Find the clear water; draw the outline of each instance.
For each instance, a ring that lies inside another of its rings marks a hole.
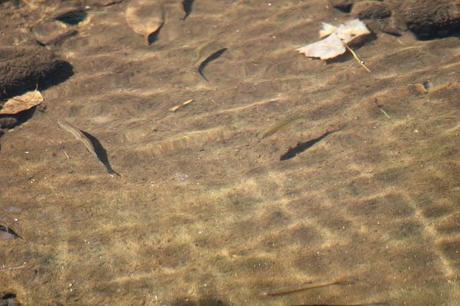
[[[73,66],[75,73],[70,79],[43,92],[48,112],[37,112],[29,121],[3,136],[0,157],[0,219],[25,239],[0,240],[0,294],[14,293],[24,305],[273,305],[317,304],[458,305],[460,260],[460,149],[459,77],[460,41],[454,37],[419,42],[408,33],[398,38],[381,33],[356,49],[372,71],[368,73],[349,56],[328,64],[300,56],[294,49],[316,40],[321,21],[336,23],[350,18],[328,6],[326,1],[223,1],[205,0],[194,3],[192,13],[184,22],[181,4],[169,0],[166,5],[166,21],[155,43],[147,47],[142,36],[133,32],[125,20],[127,2],[88,12],[87,19],[77,25],[79,33],[53,49]],[[107,151],[111,164],[122,177],[111,177],[82,144],[55,123],[61,117],[98,138]],[[339,128],[289,160],[279,160],[289,149]],[[205,68],[206,82],[196,71],[203,58],[222,48],[229,49]],[[417,85],[429,80],[434,86],[428,93],[417,92]],[[260,136],[279,122],[289,122],[267,138]],[[169,109],[191,98],[193,102],[173,113]]]

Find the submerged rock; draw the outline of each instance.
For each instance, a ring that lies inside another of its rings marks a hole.
[[[334,8],[338,9],[341,11],[346,12],[350,12],[352,7],[354,3],[354,0],[330,0],[330,2]]]
[[[401,31],[405,31],[409,30],[415,34],[417,38],[422,40],[438,38],[453,35],[458,35],[460,30],[460,0],[387,0],[329,0],[333,7],[343,12],[350,13],[355,17],[366,21],[366,24],[374,31],[381,31],[392,34],[399,35]]]
[[[37,42],[38,42],[42,45],[51,45],[60,43],[69,37],[73,36],[73,35],[77,34],[77,30],[60,21],[54,20],[40,24],[33,28],[32,32]]]
[[[413,32],[419,39],[428,39],[447,36],[454,34],[458,34],[460,30],[460,0],[439,0],[435,1],[431,0],[414,0],[410,1],[404,1],[400,8],[401,14],[409,30]]]
[[[384,3],[376,1],[361,1],[353,5],[352,14],[362,20],[369,19],[384,19],[390,17],[392,13],[389,7]]]
[[[72,73],[72,67],[68,63],[57,58],[53,52],[43,47],[0,47],[0,57],[2,60],[0,63],[0,99],[4,99],[27,91],[46,84],[56,84],[68,78]],[[4,103],[0,102],[0,105]]]
[[[0,98],[13,95],[12,91],[21,91],[28,87],[31,88],[35,87],[39,80],[50,73],[58,67],[59,61],[52,51],[39,47],[26,47],[22,48],[18,47],[4,47],[0,49],[0,57],[2,60],[0,63]]]

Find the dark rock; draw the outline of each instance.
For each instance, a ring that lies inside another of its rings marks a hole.
[[[85,9],[79,6],[70,6],[68,7],[64,7],[58,10],[55,14],[53,18],[68,25],[76,25],[85,19],[87,16]]]
[[[403,31],[404,31],[403,28],[399,27],[393,23],[390,22],[383,25],[380,30],[385,33],[388,34],[395,36],[401,36]]]
[[[63,81],[73,74],[72,66],[66,62],[58,59],[53,52],[41,47],[2,47],[0,50],[0,57],[3,61],[0,61],[0,99],[4,99],[13,96],[35,89],[37,85],[41,88],[45,88]]]
[[[418,38],[423,40],[449,36],[452,35],[459,35],[460,27],[460,0],[439,0],[435,1],[431,0],[411,0],[407,1],[404,1],[400,8],[401,14],[409,30],[413,32]]]
[[[26,48],[6,47],[0,49],[0,58],[5,59],[0,62],[0,97],[12,90],[37,82],[39,78],[53,70],[54,70],[57,64],[57,59],[53,53],[53,52],[43,48]]]
[[[352,7],[354,3],[354,0],[330,0],[331,5],[335,8],[343,12],[350,12]]]
[[[392,13],[389,7],[385,4],[381,2],[373,1],[361,1],[354,4],[352,11],[352,15],[362,20],[369,19],[384,19],[390,17]]]

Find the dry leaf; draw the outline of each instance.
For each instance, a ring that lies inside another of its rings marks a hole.
[[[150,0],[136,0],[130,2],[125,12],[125,17],[128,25],[134,32],[143,36],[147,44],[151,44],[152,36],[155,36],[164,24],[164,10],[162,6],[154,1]]]
[[[371,34],[364,23],[358,19],[354,19],[343,24],[337,27],[323,22],[322,28],[320,31],[320,38],[327,36],[327,37],[319,41],[297,49],[299,52],[304,54],[308,57],[316,57],[324,60],[334,58],[346,52],[346,48],[344,44],[351,44],[366,35]]]
[[[43,96],[41,94],[38,90],[34,90],[26,93],[22,95],[11,98],[6,102],[0,110],[0,115],[13,115],[22,112],[40,104],[43,100]]]
[[[305,46],[301,48],[297,49],[300,53],[304,53],[308,57],[315,57],[320,58],[323,60],[333,58],[344,53],[346,49],[342,41],[335,35],[331,35],[326,38],[318,42]]]
[[[320,38],[324,38],[324,37],[328,36],[337,30],[337,27],[334,26],[330,24],[322,22],[322,28],[319,33]]]
[[[358,19],[354,19],[354,20],[349,21],[344,24],[340,25],[333,34],[335,33],[342,41],[348,44],[352,44],[355,41],[360,39],[360,37],[370,34],[370,32],[366,26],[362,21]]]

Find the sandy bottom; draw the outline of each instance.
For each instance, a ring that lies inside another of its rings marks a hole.
[[[390,305],[458,305],[460,262],[460,40],[455,37],[419,42],[408,33],[398,38],[381,33],[356,50],[373,72],[369,74],[348,55],[329,65],[297,54],[295,48],[316,40],[321,20],[336,23],[350,18],[319,1],[225,1],[205,0],[194,3],[193,12],[184,22],[181,6],[170,0],[166,6],[167,19],[156,42],[147,47],[142,37],[134,33],[125,21],[125,2],[89,12],[86,20],[77,25],[79,33],[52,49],[73,66],[75,74],[68,80],[43,92],[48,111],[35,113],[31,119],[3,136],[0,157],[0,217],[25,239],[0,240],[0,294],[14,293],[23,305],[262,305],[386,303]],[[112,165],[122,177],[111,177],[83,145],[55,123],[59,117],[96,136],[106,148]],[[300,142],[306,142],[336,128],[340,128],[295,157],[281,161],[280,157]],[[200,60],[223,47],[229,49],[205,68],[207,82],[196,72]],[[261,135],[275,123],[302,115],[298,120],[263,139]],[[413,84],[431,81],[434,87],[428,94],[419,94]],[[283,294],[309,283],[323,287]],[[175,112],[168,109],[191,98],[194,102]]]

